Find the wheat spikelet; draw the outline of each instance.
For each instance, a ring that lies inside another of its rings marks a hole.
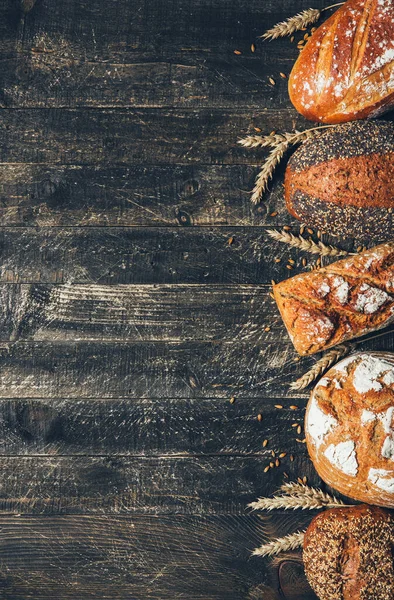
[[[290,384],[290,389],[295,390],[302,390],[306,388],[329,368],[350,352],[353,347],[351,344],[342,344],[334,348],[325,354],[322,358],[318,360],[312,368],[300,378]]]
[[[289,482],[284,484],[280,487],[280,491],[285,495],[292,496],[296,496],[300,498],[306,498],[304,497],[314,498],[315,500],[319,500],[326,506],[349,506],[344,504],[341,500],[327,493],[320,489],[311,487],[306,485],[302,483],[294,482]]]
[[[253,551],[251,555],[263,557],[268,556],[273,556],[282,552],[296,549],[302,547],[304,538],[305,531],[300,533],[300,531],[293,534],[288,535],[263,545]]]
[[[275,147],[280,143],[286,140],[285,136],[281,134],[266,135],[268,136],[254,135],[248,136],[238,141],[238,143],[244,147],[250,148],[265,147]]]
[[[327,245],[320,241],[316,242],[311,239],[307,239],[299,235],[295,235],[287,231],[267,230],[267,233],[274,239],[281,242],[286,243],[289,245],[314,254],[318,254],[322,256],[345,256],[349,254],[348,252],[337,248],[331,245]]]
[[[276,24],[262,35],[260,37],[265,40],[273,40],[282,37],[290,36],[295,32],[303,29],[317,22],[321,16],[321,12],[319,9],[309,8],[286,20]]]
[[[280,489],[281,495],[276,495],[271,498],[260,498],[247,506],[253,510],[265,510],[270,511],[276,509],[303,509],[314,510],[324,508],[328,508],[346,506],[342,501],[326,493],[319,489],[310,487],[306,485],[297,483],[289,483],[283,485]]]
[[[259,173],[256,179],[255,185],[252,192],[251,201],[256,205],[260,200],[262,195],[267,188],[269,181],[272,177],[276,167],[280,162],[289,146],[288,142],[282,142],[272,149],[267,159]]]

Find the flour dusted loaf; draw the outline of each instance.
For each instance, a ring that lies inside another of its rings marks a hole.
[[[394,508],[394,353],[357,353],[339,362],[318,382],[311,395],[306,412],[305,429],[308,452],[317,471],[322,479],[341,493],[354,499],[372,504]]]
[[[336,123],[376,116],[390,109],[394,104],[394,0],[349,0],[317,29],[302,51],[291,73],[289,80],[289,92],[292,103],[299,112],[309,119],[326,123]]]
[[[358,337],[374,330],[384,327],[394,320],[394,242],[388,242],[356,255],[334,263],[327,267],[298,275],[274,285],[273,290],[274,296],[290,337],[299,354],[306,355],[321,351],[349,339]]]
[[[381,240],[392,238],[394,229],[394,123],[381,121],[356,121],[325,130],[317,137],[305,142],[293,155],[288,163],[285,179],[285,194],[287,209],[295,217],[310,226],[336,235],[365,237],[376,236]]]
[[[392,546],[394,542],[393,519],[389,512],[382,509],[365,505],[354,506],[356,507],[332,509],[319,514],[313,519],[305,534],[303,556],[305,570],[308,581],[320,600],[394,600],[394,576]]]

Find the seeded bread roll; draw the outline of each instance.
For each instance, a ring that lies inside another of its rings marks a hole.
[[[291,100],[297,110],[308,119],[329,123],[336,123],[369,117],[374,117],[390,109],[394,104],[394,0],[349,0],[316,30],[302,51],[291,73],[289,80],[289,92]]]
[[[381,121],[362,121],[344,124],[327,130],[319,136],[304,143],[293,155],[288,163],[285,179],[285,194],[287,209],[293,216],[309,226],[340,236],[356,236],[360,238],[378,237],[380,240],[392,238],[394,227],[394,123]]]
[[[334,263],[326,267],[308,273],[304,273],[283,281],[273,286],[273,293],[289,335],[298,353],[304,355],[316,353],[349,339],[358,337],[367,333],[386,326],[394,320],[394,242],[389,242],[359,254]]]
[[[365,505],[360,505],[356,507],[332,509],[318,514],[312,521],[305,534],[303,556],[305,570],[308,581],[320,600],[394,600],[394,576],[392,546],[394,542],[394,523],[390,513],[382,509]]]
[[[308,452],[317,471],[322,479],[337,490],[350,498],[376,505],[394,508],[394,353],[357,353],[339,362],[318,382],[311,395],[305,416],[305,430]]]

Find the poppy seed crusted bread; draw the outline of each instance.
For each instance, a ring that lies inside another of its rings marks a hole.
[[[306,532],[304,539],[303,559],[307,579],[320,600],[392,600],[394,596],[394,576],[392,546],[394,542],[393,520],[390,513],[382,509],[365,505],[354,506],[356,507],[332,509],[319,514],[313,519]]]
[[[364,237],[377,236],[382,240],[392,238],[394,228],[394,123],[381,121],[358,121],[332,128],[304,143],[293,155],[288,163],[285,178],[285,194],[287,209],[295,217],[310,226],[335,235]]]
[[[306,44],[294,66],[289,79],[289,96],[295,108],[308,119],[328,123],[336,123],[376,116],[390,109],[394,104],[394,0],[348,0],[326,21],[318,28]]]
[[[339,362],[327,372],[314,388],[308,403],[305,419],[305,430],[308,452],[316,470],[323,481],[345,495],[356,500],[394,509],[394,353],[374,352],[372,353],[356,353]]]
[[[388,325],[394,320],[394,242],[388,242],[356,255],[336,262],[326,267],[307,273],[300,274],[274,285],[273,294],[285,325],[295,348],[300,355],[308,355],[321,351],[349,339],[355,338]]]

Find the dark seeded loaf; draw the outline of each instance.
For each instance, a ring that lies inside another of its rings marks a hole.
[[[357,121],[332,128],[303,144],[292,156],[287,167],[285,179],[285,193],[287,209],[296,218],[310,226],[335,235],[363,238],[373,237],[382,241],[393,237],[394,223],[394,123],[381,121]]]
[[[274,285],[273,293],[282,317],[296,350],[302,355],[314,354],[349,339],[358,337],[388,325],[394,320],[394,242],[377,246],[367,251],[334,263],[326,267],[307,273],[303,273]]]

